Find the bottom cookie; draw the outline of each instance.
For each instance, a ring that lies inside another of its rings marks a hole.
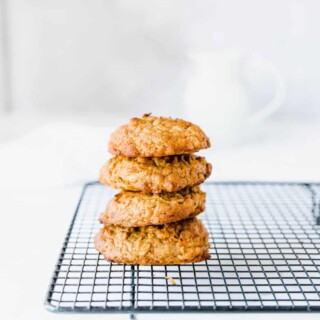
[[[94,241],[96,249],[103,255],[107,261],[119,263],[145,265],[183,264],[187,263],[198,262],[210,258],[209,251],[208,233],[200,220],[195,218],[158,226],[133,227],[104,226],[95,237]]]

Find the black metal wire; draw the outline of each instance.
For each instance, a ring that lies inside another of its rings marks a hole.
[[[320,226],[318,226],[320,205],[320,184],[284,183],[217,182],[204,184],[203,188],[207,193],[207,210],[198,217],[203,221],[209,233],[211,259],[198,264],[167,266],[130,266],[106,262],[96,251],[93,246],[93,237],[100,227],[97,220],[98,216],[114,193],[112,189],[93,183],[86,185],[71,223],[52,277],[45,303],[48,310],[59,312],[127,312],[132,314],[142,312],[187,312],[252,311],[320,311]],[[168,277],[174,279],[175,285]]]

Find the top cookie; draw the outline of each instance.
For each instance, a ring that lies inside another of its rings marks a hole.
[[[200,127],[184,120],[152,116],[146,113],[142,118],[132,118],[129,123],[118,128],[111,136],[109,143],[109,152],[114,155],[120,155],[128,157],[157,157],[173,155],[193,153],[206,148],[210,147],[210,140],[200,128]]]

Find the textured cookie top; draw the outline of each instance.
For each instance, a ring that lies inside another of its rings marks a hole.
[[[128,157],[158,157],[170,155],[186,154],[193,153],[206,148],[210,147],[210,143],[209,139],[201,129],[196,125],[180,119],[157,117],[147,114],[140,118],[132,118],[129,123],[118,128],[111,136],[109,143],[109,153],[116,155],[120,155]]]
[[[205,209],[205,200],[206,194],[200,190],[199,186],[196,186],[184,189],[178,192],[172,193],[166,193],[154,194],[129,191],[124,191],[116,195],[108,204],[105,211],[99,217],[100,222],[106,225],[118,225],[130,227],[137,227],[151,225],[159,225],[178,221],[194,217]]]
[[[201,221],[194,218],[159,226],[151,226],[136,228],[131,228],[116,226],[105,226],[98,234],[95,239],[95,247],[104,255],[107,260],[121,263],[146,265],[153,264],[174,264],[195,262],[210,258],[209,251],[208,234]]]
[[[109,186],[123,190],[138,191],[148,193],[175,192],[191,186],[197,185],[203,182],[211,173],[211,164],[207,163],[204,157],[189,155],[183,155],[160,157],[147,158],[141,157],[133,158],[118,156],[111,158],[102,168],[100,172],[100,182]]]

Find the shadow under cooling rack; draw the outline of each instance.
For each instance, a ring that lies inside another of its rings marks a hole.
[[[202,188],[207,194],[206,211],[199,216],[208,229],[211,246],[211,259],[201,263],[185,265],[161,266],[130,266],[106,262],[93,247],[93,237],[100,227],[97,219],[107,202],[114,195],[114,191],[97,183],[86,184],[67,235],[51,281],[45,303],[47,310],[60,312],[169,312],[262,311],[320,311],[320,227],[316,223],[319,219],[319,204],[320,184],[278,183],[217,183],[205,183]]]

